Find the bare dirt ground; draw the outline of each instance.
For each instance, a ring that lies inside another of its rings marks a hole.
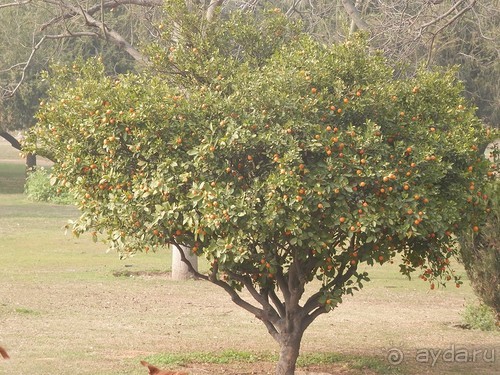
[[[225,350],[248,351],[254,353],[277,353],[277,347],[261,323],[251,315],[234,305],[223,291],[203,281],[176,282],[169,279],[168,271],[170,258],[167,250],[156,254],[143,254],[120,262],[116,255],[107,253],[104,245],[92,243],[88,237],[77,239],[65,235],[61,227],[76,213],[65,207],[34,205],[25,202],[17,196],[0,195],[0,344],[7,349],[11,357],[8,361],[0,360],[0,374],[45,375],[145,375],[147,370],[138,363],[143,359],[153,361],[160,353],[219,353]],[[338,353],[346,358],[334,364],[321,364],[299,369],[298,374],[367,374],[395,374],[414,375],[437,374],[487,375],[500,373],[500,333],[484,332],[460,328],[465,302],[476,299],[467,283],[461,288],[450,287],[432,291],[421,281],[409,281],[398,275],[396,264],[369,270],[373,279],[363,290],[348,298],[332,313],[322,316],[307,330],[302,342],[302,353]],[[216,364],[191,362],[171,368],[182,369],[193,375],[220,374],[274,374],[274,362]],[[387,366],[376,369],[355,359],[362,358],[367,364],[373,357]]]
[[[108,267],[114,261],[106,260],[107,265],[96,269],[93,261],[86,277],[83,263],[69,267],[65,262],[59,270],[52,268],[38,269],[22,277],[14,273],[0,278],[0,340],[13,358],[0,364],[0,374],[145,374],[138,361],[156,353],[217,352],[228,349],[262,352],[275,352],[277,348],[263,327],[256,319],[233,305],[223,292],[202,281],[173,282],[164,274],[114,277],[118,270]],[[303,352],[332,352],[384,358],[394,349],[405,355],[403,374],[495,374],[500,370],[498,357],[491,361],[488,351],[500,356],[499,334],[464,330],[455,326],[461,323],[460,314],[467,293],[463,291],[439,291],[430,293],[398,287],[388,288],[374,286],[345,301],[336,311],[319,319],[307,332],[303,341]],[[186,365],[190,374],[273,374],[274,363],[261,363],[220,365],[195,363]],[[454,348],[480,352],[475,362],[461,363],[455,361],[445,362],[443,357],[437,359],[434,367],[430,361],[417,364],[416,355],[419,350],[440,351]],[[299,370],[309,373],[342,374],[375,374],[371,370],[355,369],[344,363],[321,365]],[[94,251],[86,251],[89,257],[103,256]]]

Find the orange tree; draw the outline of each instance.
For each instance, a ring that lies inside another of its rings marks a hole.
[[[168,244],[183,245],[210,261],[209,273],[197,275],[225,289],[235,303],[260,319],[281,348],[276,374],[293,374],[303,332],[317,317],[334,309],[346,294],[351,294],[369,280],[367,272],[360,272],[360,265],[397,261],[403,274],[417,273],[433,287],[446,281],[461,284],[448,265],[456,251],[454,234],[466,230],[480,232],[489,199],[481,193],[492,167],[479,152],[489,136],[461,95],[462,86],[454,80],[454,71],[420,72],[414,77],[398,80],[381,56],[369,52],[362,39],[331,46],[316,43],[276,11],[260,19],[237,13],[215,24],[195,21],[193,13],[178,18],[174,28],[164,27],[163,38],[149,48],[152,65],[141,74],[107,77],[98,60],[52,70],[50,97],[41,105],[37,123],[26,144],[27,149],[50,152],[55,161],[52,180],[75,195],[82,215],[72,228],[77,234],[87,231],[102,237],[123,254],[152,250]],[[252,299],[244,299],[239,292],[246,288]]]

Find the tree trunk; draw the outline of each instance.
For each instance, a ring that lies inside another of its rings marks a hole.
[[[20,142],[13,136],[7,132],[0,132],[0,136],[7,140],[12,146],[14,148],[20,151],[22,150],[22,146]],[[26,158],[26,167],[28,171],[29,171],[33,170],[36,166],[36,155],[32,154],[28,154]]]
[[[27,171],[32,171],[36,169],[37,163],[36,155],[31,153],[26,155],[26,167]]]
[[[357,31],[358,27],[354,19],[351,19],[351,23],[350,28],[349,35],[352,35]],[[359,8],[361,5],[362,0],[356,0],[354,7],[355,9],[359,9]]]
[[[280,344],[280,354],[276,369],[276,375],[294,375],[296,367],[296,362],[299,355],[300,346],[303,332],[302,331],[298,333],[293,332],[292,334],[281,334],[284,336],[282,341]]]
[[[369,28],[368,24],[364,21],[354,3],[350,0],[342,0],[342,5],[343,3],[344,8],[354,23],[356,27],[362,30],[369,30]]]
[[[191,278],[194,276],[186,263],[182,261],[181,255],[179,251],[176,246],[171,246],[172,254],[172,280],[186,280]],[[186,258],[191,264],[193,268],[197,271],[198,265],[198,257],[194,254],[191,251],[188,247],[181,246],[181,247]]]

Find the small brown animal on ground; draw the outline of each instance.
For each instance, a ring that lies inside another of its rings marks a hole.
[[[144,361],[140,361],[143,366],[147,367],[149,371],[149,375],[188,375],[188,373],[184,372],[162,370]]]
[[[7,353],[4,348],[0,347],[0,354],[4,359],[8,359],[10,358],[8,354]]]

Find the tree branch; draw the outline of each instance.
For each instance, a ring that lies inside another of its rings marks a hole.
[[[369,26],[362,18],[359,12],[356,8],[352,1],[348,0],[342,0],[342,3],[344,8],[356,25],[359,29],[364,30],[369,30]]]
[[[109,1],[104,1],[89,8],[85,12],[90,15],[94,15],[97,11],[112,9],[124,5],[136,5],[146,7],[158,7],[163,5],[163,0],[111,0]],[[71,18],[79,14],[78,12],[68,11],[68,12],[53,18],[44,24],[40,27],[40,31],[43,31],[47,28],[63,20]],[[44,2],[51,4],[58,4],[60,3],[55,3],[49,0],[44,0]]]
[[[299,306],[299,302],[304,292],[304,287],[305,283],[302,277],[300,267],[301,269],[301,265],[294,251],[292,264],[289,266],[288,273],[288,288],[290,297],[288,301],[286,301],[287,305],[287,311],[295,309]]]
[[[351,35],[356,31],[357,27],[356,22],[351,17],[351,23],[349,33]],[[357,11],[358,10],[358,14],[360,13],[358,9],[360,5],[361,5],[362,0],[356,0],[355,5],[354,3],[354,7]],[[360,16],[361,18],[361,15]]]
[[[213,19],[215,12],[216,8],[222,5],[223,1],[224,0],[211,0],[206,12],[206,17],[207,21],[211,22]]]
[[[129,43],[118,33],[108,27],[105,23],[91,16],[99,11],[102,11],[124,5],[132,5],[156,7],[163,4],[163,0],[114,0],[102,1],[86,10],[82,6],[77,6],[65,1],[46,0],[42,0],[44,3],[61,8],[63,13],[53,18],[41,26],[40,31],[45,31],[48,27],[76,16],[80,16],[84,18],[87,26],[94,27],[103,32],[103,37],[110,41],[126,52],[139,63],[145,63],[147,60],[145,56]],[[43,35],[39,41],[35,42],[35,33],[33,36],[33,46],[30,55],[26,61],[12,66],[9,70],[16,68],[21,67],[20,78],[16,83],[3,89],[1,95],[2,98],[9,98],[15,95],[18,90],[25,80],[26,73],[37,51],[44,42],[48,39],[58,39],[80,37],[100,37],[99,32],[89,31],[80,31],[74,32],[66,28],[68,33],[52,34]],[[24,5],[32,2],[32,0],[25,0],[21,1],[0,5],[0,9],[3,8]]]
[[[280,316],[278,313],[269,302],[268,293],[264,290],[261,294],[256,290],[250,278],[242,275],[239,275],[231,271],[226,271],[229,276],[234,279],[244,284],[245,288],[248,290],[251,295],[262,307],[260,311],[260,315],[256,317],[262,320],[267,320],[271,322],[275,326],[279,325]]]
[[[322,289],[309,297],[304,305],[303,310],[306,315],[304,319],[308,326],[320,314],[327,312],[326,308],[318,302],[319,298],[324,294],[324,290],[328,290],[332,288],[342,288],[347,281],[353,276],[357,269],[358,263],[354,265],[350,265],[350,261],[347,259],[341,264],[336,276],[328,283],[321,288]],[[353,250],[356,242],[356,237],[354,236],[350,239],[349,249]],[[350,266],[345,273],[344,273],[348,264]]]
[[[285,305],[284,305],[275,292],[275,291],[276,290],[272,289],[268,292],[272,302],[275,306],[278,313],[281,318],[284,318],[286,313]]]
[[[172,244],[176,247],[180,254],[182,262],[184,262],[187,266],[190,272],[198,278],[208,281],[210,281],[208,276],[203,274],[199,273],[196,269],[186,257],[182,248],[181,245],[174,240],[173,242],[172,240]]]
[[[108,28],[105,24],[91,16],[92,15],[80,8],[67,3],[61,3],[61,5],[75,13],[80,15],[85,18],[87,25],[95,27],[106,31],[107,34],[112,42],[117,45],[125,51],[139,63],[144,63],[147,61],[146,57],[137,50],[131,45],[118,33],[113,30]]]
[[[352,277],[356,271],[358,266],[358,263],[349,267],[345,273],[344,272],[348,264],[350,264],[348,259],[341,264],[339,269],[335,278],[321,288],[321,290],[310,296],[304,305],[303,310],[308,314],[316,308],[321,306],[318,301],[318,300],[324,292],[322,291],[330,289],[333,287],[340,287],[344,285],[346,281]],[[354,235],[351,239],[350,247],[353,248],[355,243],[355,239]]]
[[[427,57],[426,66],[429,66],[432,56],[433,48],[436,37],[439,33],[447,27],[454,22],[466,12],[472,9],[476,2],[476,0],[472,0],[465,8],[460,11],[451,19],[445,24],[439,28],[435,33],[434,31],[428,50],[428,55]]]
[[[234,272],[230,271],[226,271],[227,274],[232,278],[244,284],[245,287],[256,301],[264,307],[264,305],[268,304],[268,302],[255,288],[249,278],[242,275],[239,275]]]
[[[287,280],[286,279],[283,273],[283,271],[282,267],[281,267],[277,269],[276,276],[276,280],[278,285],[281,290],[281,292],[285,301],[285,304],[288,304],[290,299],[290,293]]]
[[[22,147],[21,143],[13,136],[7,132],[0,132],[0,137],[2,137],[10,143],[12,147],[20,151],[21,151]]]
[[[462,4],[464,0],[459,0],[461,1],[456,2],[449,10],[442,14],[438,17],[420,26],[420,29],[423,30],[447,17],[450,14],[455,11],[458,7],[458,6]],[[475,0],[473,0],[474,4]]]
[[[5,89],[3,94],[2,92],[2,98],[9,98],[15,95],[15,94],[21,85],[24,81],[25,80],[26,72],[31,63],[32,60],[36,52],[44,41],[45,40],[45,36],[44,36],[35,44],[34,45],[30,54],[26,62],[20,64],[16,64],[19,66],[23,66],[22,70],[21,71],[21,76],[19,80],[15,86],[12,90],[9,90]],[[33,38],[34,40],[34,35]]]
[[[259,308],[254,306],[248,302],[241,298],[241,296],[227,283],[217,278],[217,269],[215,269],[210,276],[205,275],[198,272],[187,259],[179,243],[172,241],[172,243],[178,250],[181,256],[181,260],[187,265],[189,269],[195,276],[199,278],[210,282],[220,287],[224,290],[230,295],[231,299],[234,303],[252,314],[259,319],[264,322],[270,333],[274,338],[277,333],[277,331],[273,324],[267,318],[266,320],[266,315],[263,310]]]
[[[318,316],[319,316],[323,314],[328,312],[328,311],[325,306],[318,306],[315,310],[305,316],[302,321],[304,331]]]
[[[19,1],[11,3],[4,4],[0,4],[0,9],[9,7],[13,7],[23,5],[30,3],[31,3],[31,0],[25,0],[23,1]]]

